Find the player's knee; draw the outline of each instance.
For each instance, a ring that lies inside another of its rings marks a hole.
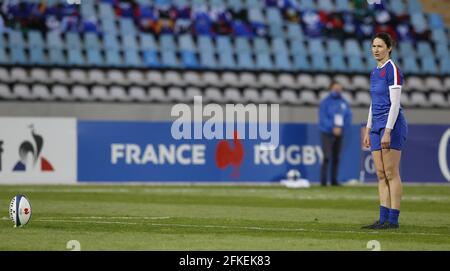
[[[382,170],[377,170],[376,173],[378,177],[378,178],[380,181],[384,181],[386,180],[386,176],[384,171]]]
[[[396,179],[398,175],[398,174],[395,170],[389,169],[385,171],[385,174],[388,181],[391,181]]]

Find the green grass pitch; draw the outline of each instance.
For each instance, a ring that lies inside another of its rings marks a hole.
[[[274,185],[265,186],[249,185],[134,185],[15,186],[2,185],[0,189],[0,250],[70,250],[66,247],[69,240],[78,240],[82,250],[179,250],[183,251],[240,250],[368,250],[367,243],[371,240],[378,240],[381,250],[450,250],[450,185],[423,185],[405,186],[400,219],[400,229],[384,231],[361,230],[360,226],[373,222],[378,217],[377,186],[314,187],[307,189],[291,189]],[[32,205],[32,217],[29,224],[20,228],[14,228],[8,214],[9,201],[18,193],[27,195]]]

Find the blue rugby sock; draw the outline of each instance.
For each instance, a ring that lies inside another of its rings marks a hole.
[[[400,212],[400,210],[394,209],[390,209],[389,214],[389,221],[390,223],[398,225],[398,219]]]
[[[379,222],[382,223],[383,223],[388,220],[390,211],[390,209],[381,205],[380,206],[380,213]]]

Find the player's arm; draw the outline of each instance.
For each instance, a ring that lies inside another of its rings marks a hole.
[[[400,109],[400,105],[402,85],[402,78],[400,72],[396,66],[392,62],[387,72],[387,76],[389,91],[389,95],[391,104],[390,106],[387,123],[385,128],[389,131],[393,129],[399,113]]]
[[[369,109],[368,118],[364,135],[363,143],[364,147],[369,148],[370,146],[370,140],[369,133],[372,127],[372,105],[370,105]]]
[[[383,137],[381,141],[382,148],[389,148],[390,144],[390,135],[393,128],[397,119],[400,109],[400,105],[402,85],[400,72],[399,72],[394,64],[391,64],[391,68],[387,74],[389,93],[390,101],[391,103],[388,115],[387,124],[386,122],[385,131]]]

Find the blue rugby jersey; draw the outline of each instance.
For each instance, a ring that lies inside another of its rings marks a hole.
[[[400,70],[394,63],[390,58],[383,66],[377,67],[371,72],[370,81],[370,92],[372,100],[372,128],[384,128],[386,125],[390,107],[391,105],[389,90],[389,86],[401,86],[403,83],[403,76]],[[402,115],[402,109],[400,105],[400,110],[397,119]]]

